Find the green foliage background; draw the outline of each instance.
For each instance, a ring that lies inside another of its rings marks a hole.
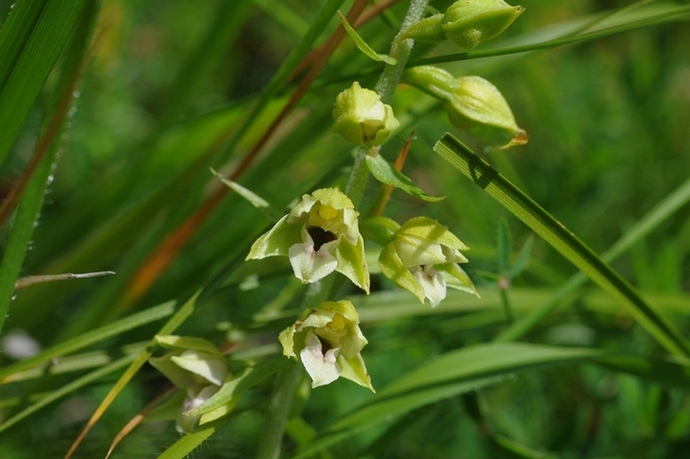
[[[233,360],[260,359],[280,352],[275,336],[298,315],[303,289],[292,278],[285,260],[241,264],[250,244],[270,222],[244,199],[229,193],[205,214],[198,213],[223,186],[209,171],[210,166],[230,176],[286,102],[296,83],[279,84],[258,113],[253,110],[290,52],[298,45],[326,2],[314,0],[96,2],[42,0],[32,4],[37,11],[54,11],[39,34],[36,21],[8,31],[12,15],[26,13],[27,2],[0,2],[0,118],[4,119],[0,190],[6,202],[45,138],[49,142],[19,205],[1,227],[0,293],[8,307],[2,335],[23,330],[49,351],[44,361],[17,363],[5,354],[0,355],[0,457],[62,457],[134,355],[160,328],[173,311],[204,287],[192,314],[174,333],[204,337],[232,351]],[[351,287],[341,289],[358,307],[369,344],[363,352],[378,395],[343,381],[313,391],[301,386],[287,429],[285,457],[325,445],[314,457],[564,457],[683,457],[690,446],[690,368],[687,357],[671,357],[613,300],[591,283],[560,297],[557,306],[515,338],[532,344],[489,344],[510,329],[493,274],[499,273],[499,223],[505,219],[512,238],[510,262],[533,236],[531,230],[433,151],[434,144],[448,131],[479,152],[483,146],[451,125],[438,103],[402,84],[392,104],[403,126],[381,151],[392,162],[412,130],[415,134],[404,172],[430,194],[448,196],[441,203],[426,203],[395,190],[385,214],[399,221],[422,214],[436,218],[470,246],[468,269],[483,299],[454,293],[434,311],[378,275],[372,278],[372,296],[365,298]],[[655,220],[612,265],[686,337],[690,307],[690,212],[687,181],[690,168],[690,37],[687,2],[524,1],[526,11],[506,33],[477,50],[501,50],[560,37],[601,15],[619,11],[607,20],[634,25],[626,32],[537,51],[480,58],[457,56],[440,65],[459,75],[480,74],[499,87],[531,140],[526,146],[484,154],[484,158],[600,255],[676,191],[680,194],[668,214]],[[237,181],[279,208],[320,186],[344,183],[352,161],[351,146],[329,131],[334,97],[354,80],[373,88],[382,67],[364,57],[346,37],[308,92]],[[555,296],[577,269],[539,237],[534,239],[527,265],[513,278],[506,296],[518,322]],[[166,388],[166,380],[148,365],[137,372],[81,444],[74,457],[102,457],[121,428]],[[252,457],[260,440],[271,378],[248,391],[237,411],[194,453],[194,457]],[[139,426],[118,445],[112,457],[156,457],[180,438],[171,423],[152,420]],[[409,3],[401,0],[358,30],[377,52],[386,52]],[[111,270],[117,275],[36,285],[12,292],[17,276]],[[411,61],[458,53],[451,45],[415,45]],[[179,248],[160,245],[195,215],[201,216]],[[423,367],[442,359],[459,373],[436,381]],[[67,386],[64,393],[15,422],[13,417],[45,396]],[[407,395],[429,396],[421,403],[407,405],[395,386],[409,384]],[[67,385],[109,365],[114,369],[72,389]],[[332,17],[310,50],[336,30],[338,20]],[[356,417],[358,406],[374,407],[367,423]],[[262,288],[246,289],[246,277],[257,274]],[[36,39],[36,54],[12,54],[12,49],[27,50]],[[364,201],[370,203],[378,189],[372,181]],[[145,281],[154,270],[150,260],[159,260],[162,271]],[[432,6],[442,11],[449,1],[432,1]],[[111,324],[139,316],[116,330]],[[57,370],[70,355],[74,366]],[[83,334],[103,326],[89,341]],[[38,374],[20,374],[38,367]]]

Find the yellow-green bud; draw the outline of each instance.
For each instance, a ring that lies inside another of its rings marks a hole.
[[[500,34],[510,26],[513,22],[525,9],[520,6],[512,6],[501,0],[463,0],[454,2],[446,11],[443,21],[443,30],[446,36],[463,49],[470,49]]]
[[[457,78],[445,70],[431,66],[422,66],[412,68],[406,71],[402,80],[438,98],[443,101],[451,123],[476,135],[490,146],[497,146],[503,148],[527,143],[527,135],[525,131],[518,127],[510,107],[498,89],[488,81],[478,76],[469,76]]]
[[[444,14],[436,14],[416,22],[403,31],[402,38],[408,38],[427,43],[436,43],[449,39],[463,49],[468,50],[488,40],[497,36],[507,29],[524,10],[521,6],[512,6],[501,0],[461,0],[453,3]]]
[[[374,91],[360,87],[359,82],[354,82],[350,88],[343,91],[337,96],[332,114],[335,123],[332,130],[340,134],[347,140],[357,145],[362,146],[366,145],[377,146],[381,145],[391,132],[399,126],[399,122],[395,117],[390,106],[382,102],[379,95]]]

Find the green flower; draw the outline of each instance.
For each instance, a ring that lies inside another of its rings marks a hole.
[[[488,81],[478,76],[468,76],[457,78],[445,70],[432,66],[419,66],[407,70],[402,80],[434,96],[443,101],[451,123],[474,134],[491,146],[497,146],[504,148],[527,143],[527,135],[525,131],[518,127],[510,107],[498,89]]]
[[[288,256],[295,275],[304,283],[316,282],[334,271],[340,272],[369,294],[369,273],[364,254],[364,243],[358,227],[358,214],[349,198],[336,188],[318,189],[312,195],[304,195],[301,201],[289,214],[285,216],[269,231],[256,240],[246,259],[260,259],[272,256]]]
[[[408,221],[400,227],[383,249],[379,257],[379,264],[383,274],[401,287],[413,293],[423,304],[426,298],[435,308],[446,296],[446,291],[448,287],[478,295],[470,277],[457,265],[468,261],[459,251],[469,249],[458,238],[436,221],[426,217],[417,217]]]
[[[399,126],[399,121],[395,118],[391,106],[383,103],[376,92],[368,89],[361,88],[358,82],[354,82],[350,88],[343,91],[337,96],[332,114],[335,123],[332,130],[340,134],[348,141],[361,146],[368,145],[377,146],[381,145],[391,132]]]
[[[212,343],[199,338],[168,335],[157,335],[156,340],[161,346],[172,350],[161,357],[153,357],[149,359],[149,363],[162,373],[177,387],[185,390],[187,395],[178,414],[176,426],[181,433],[191,432],[199,421],[204,422],[204,415],[216,416],[211,411],[202,413],[196,416],[190,416],[185,413],[199,406],[218,392],[223,385],[231,379],[224,356]],[[226,412],[232,407],[228,406]]]
[[[285,356],[300,360],[311,378],[313,388],[331,383],[341,376],[375,392],[360,352],[367,342],[359,327],[359,317],[351,302],[344,300],[335,302],[330,301],[322,303],[303,320],[297,322],[280,333],[279,338]]]

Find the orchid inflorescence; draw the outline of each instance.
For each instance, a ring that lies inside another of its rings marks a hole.
[[[336,186],[304,194],[296,205],[253,243],[246,260],[287,256],[295,277],[305,284],[315,284],[335,272],[340,273],[366,293],[370,293],[370,274],[365,253],[365,242],[360,230],[359,213],[350,197]],[[376,216],[363,221],[366,236],[381,247],[378,258],[380,272],[398,286],[409,291],[423,304],[427,302],[435,309],[446,297],[448,287],[479,296],[471,279],[459,265],[469,262],[462,252],[470,249],[438,221],[422,216],[411,218],[401,225],[388,218]],[[368,342],[359,326],[360,318],[352,301],[321,301],[305,311],[299,319],[279,334],[284,356],[299,360],[312,380],[312,387],[327,385],[341,377],[375,391],[360,352]],[[495,86],[479,76],[456,77],[446,70],[432,66],[418,66],[406,70],[399,80],[434,97],[442,103],[452,124],[475,135],[491,147],[506,148],[528,142],[525,131],[518,127],[509,105]],[[200,339],[160,335],[157,340],[161,346],[172,350],[163,356],[150,359],[151,363],[187,394],[178,422],[179,431],[191,431],[197,423],[205,423],[229,412],[236,401],[212,404],[215,395],[234,383],[225,359],[212,344]],[[421,192],[412,181],[390,166],[379,154],[380,147],[400,125],[391,106],[383,102],[377,92],[363,87],[356,81],[336,97],[332,114],[334,122],[332,130],[361,150],[373,175],[383,182],[431,201],[439,200]],[[399,34],[396,40],[412,39],[430,43],[451,40],[463,49],[470,49],[502,33],[523,11],[522,7],[508,5],[502,0],[455,1],[444,13],[434,14],[410,25]],[[349,26],[348,33],[357,34]]]

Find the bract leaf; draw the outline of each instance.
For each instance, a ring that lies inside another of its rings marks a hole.
[[[385,184],[396,187],[413,196],[420,198],[425,201],[432,202],[437,202],[445,199],[445,196],[437,197],[430,195],[421,190],[413,181],[396,169],[381,156],[379,155],[374,156],[368,155],[366,159],[367,166],[376,179]]]
[[[376,53],[362,38],[348,22],[346,18],[338,11],[338,16],[344,29],[353,40],[357,46],[359,50],[363,52],[368,57],[378,62],[384,62],[390,65],[397,65],[397,60],[389,55]]]

